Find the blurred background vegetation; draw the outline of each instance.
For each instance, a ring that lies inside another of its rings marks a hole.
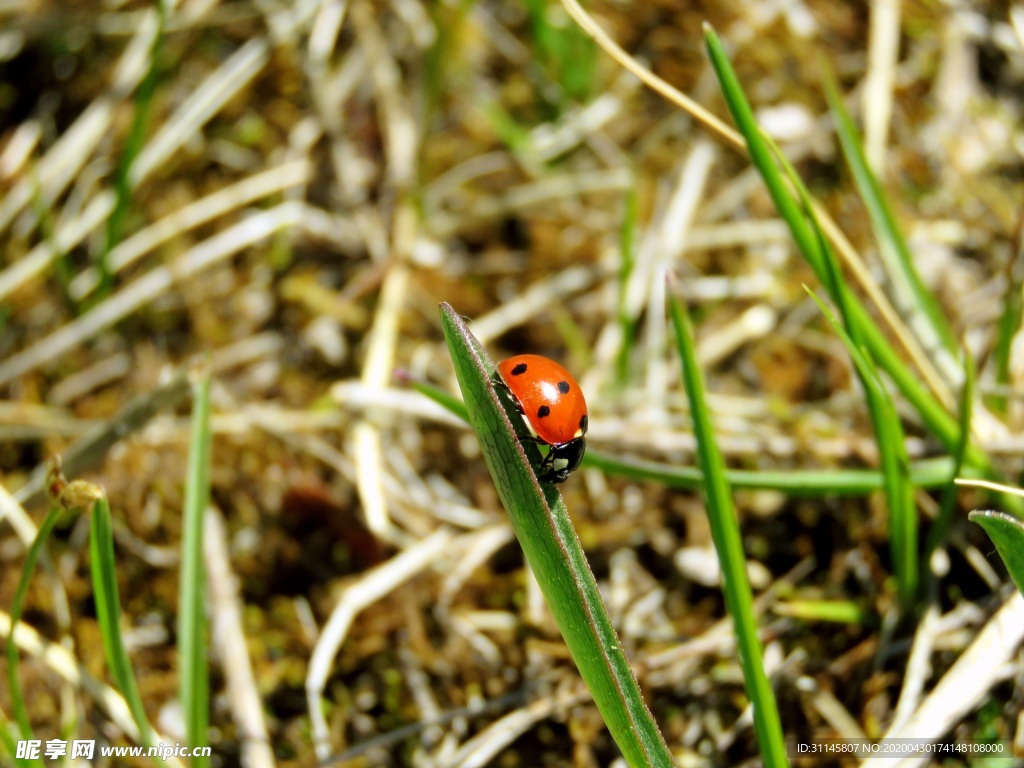
[[[213,618],[238,610],[237,638],[211,641],[213,765],[315,765],[305,680],[318,633],[343,595],[358,607],[324,688],[334,761],[352,765],[609,766],[617,754],[527,573],[474,440],[461,421],[405,385],[424,380],[456,393],[436,306],[449,301],[496,358],[533,352],[559,359],[582,383],[590,408],[589,450],[614,458],[693,466],[694,441],[665,317],[665,271],[674,272],[693,316],[719,442],[730,468],[752,470],[860,470],[878,467],[872,428],[849,356],[802,287],[817,286],[747,157],[620,68],[553,1],[183,0],[174,3],[0,0],[0,480],[6,490],[0,530],[0,608],[11,604],[26,551],[16,503],[40,521],[39,467],[55,452],[110,495],[126,641],[150,721],[173,739],[181,739],[175,635],[190,402],[178,376],[206,354],[213,371],[212,503],[226,529],[206,568],[226,594],[210,597]],[[1020,218],[1024,48],[1012,3],[932,1],[600,2],[586,6],[603,29],[646,67],[725,120],[728,116],[703,48],[703,23],[718,30],[759,120],[860,255],[864,283],[890,290],[866,210],[840,152],[821,81],[825,64],[833,70],[924,281],[979,368],[974,440],[1008,479],[1021,473]],[[908,717],[1008,595],[1004,570],[963,513],[983,497],[963,494],[917,606],[930,623],[896,619],[883,493],[788,493],[768,488],[737,491],[737,504],[773,682],[788,736],[881,734]],[[586,465],[562,491],[651,708],[681,765],[741,765],[758,752],[724,609],[707,520],[696,490]],[[89,580],[86,516],[58,527],[47,566],[31,585],[24,620],[102,679],[103,661]],[[98,699],[25,648],[20,669],[33,725],[40,736],[125,741]],[[949,725],[963,738],[1013,738],[1024,680],[1019,663],[982,671],[985,693]],[[453,536],[436,555],[365,600],[366,574],[444,526]],[[912,463],[949,455],[908,409],[901,409]],[[959,367],[934,358],[955,415]],[[938,512],[938,492],[914,496],[924,526]],[[248,687],[226,668],[235,660],[252,672]]]

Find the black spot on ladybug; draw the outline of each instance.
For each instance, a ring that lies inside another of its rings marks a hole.
[[[581,432],[586,433],[588,429],[588,415],[584,414],[581,418],[579,424],[579,428]]]
[[[511,375],[516,376],[523,374],[527,371],[527,364],[523,363],[519,363],[513,367],[511,371]]]
[[[566,394],[570,391],[571,387],[567,381],[562,380],[558,382],[557,387],[560,393]]]
[[[537,417],[542,418],[547,417],[550,413],[550,409],[548,405],[543,405],[539,407],[537,413]]]

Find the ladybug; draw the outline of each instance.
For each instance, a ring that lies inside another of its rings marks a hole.
[[[574,378],[558,363],[539,355],[519,355],[498,362],[496,382],[510,394],[517,410],[522,415],[531,435],[530,439],[550,448],[539,467],[538,480],[547,483],[562,483],[580,465],[585,451],[585,437],[588,427],[587,407],[583,393]]]

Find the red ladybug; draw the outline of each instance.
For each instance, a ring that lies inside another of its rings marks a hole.
[[[534,441],[551,447],[539,466],[538,480],[547,483],[561,483],[580,465],[585,451],[585,437],[588,427],[588,415],[584,395],[574,378],[558,363],[539,355],[518,355],[498,363],[497,370],[504,388],[510,393],[517,409],[523,416]]]

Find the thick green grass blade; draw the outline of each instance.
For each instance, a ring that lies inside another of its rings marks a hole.
[[[969,519],[978,524],[984,529],[994,544],[1010,575],[1020,592],[1024,595],[1024,523],[1007,513],[993,510],[977,510],[970,513]]]
[[[540,486],[530,462],[538,462],[540,453],[533,444],[522,445],[509,417],[516,415],[508,398],[500,398],[491,383],[495,368],[460,316],[448,304],[441,304],[443,330],[469,416],[502,503],[569,650],[612,735],[630,767],[676,765],[646,705],[611,624],[594,579],[559,493],[552,485]]]
[[[705,479],[703,490],[714,543],[722,571],[723,589],[727,608],[733,620],[740,660],[747,692],[752,704],[755,730],[764,763],[769,768],[788,765],[784,738],[774,693],[763,667],[761,645],[757,635],[757,624],[740,531],[721,454],[718,448],[704,392],[704,385],[688,317],[682,304],[670,290],[669,305],[682,367],[682,376],[689,401],[698,448],[698,460]]]
[[[911,328],[915,330],[927,348],[934,349],[937,343],[942,345],[949,354],[956,354],[957,343],[939,303],[922,281],[913,260],[909,247],[884,194],[865,157],[859,135],[839,93],[837,85],[827,67],[823,67],[825,90],[844,156],[869,214],[887,273],[905,311],[914,318],[924,318],[925,322],[910,322]]]
[[[180,587],[178,648],[182,705],[185,713],[186,735],[190,745],[209,745],[209,678],[207,658],[205,599],[205,571],[203,559],[203,523],[210,496],[211,431],[210,426],[210,376],[207,370],[195,386],[195,392],[185,497]],[[191,765],[205,767],[210,763],[207,757],[195,757]]]
[[[884,477],[880,471],[863,469],[779,470],[744,470],[725,468],[725,477],[733,489],[772,490],[799,497],[840,496],[866,495],[884,488]],[[700,468],[665,464],[658,462],[629,458],[614,457],[588,447],[582,466],[599,469],[611,475],[621,476],[634,481],[657,481],[668,487],[690,490],[700,488],[704,481]],[[948,483],[955,465],[950,457],[937,457],[910,464],[910,480],[915,487],[931,489],[944,487]],[[462,402],[445,391],[426,382],[414,381],[410,385],[426,396],[468,422],[468,415]]]
[[[124,644],[121,628],[121,611],[116,576],[117,571],[109,503],[105,493],[93,504],[90,529],[90,562],[96,611],[108,667],[115,684],[124,697],[139,729],[141,743],[146,746],[153,746],[153,732],[146,715],[129,657]]]
[[[22,615],[29,585],[44,546],[63,510],[55,505],[49,511],[38,531],[27,553],[10,612],[12,635],[7,640],[7,670],[10,694],[14,716],[22,739],[26,740],[34,738],[18,673],[19,657],[17,646],[13,638],[13,633]],[[31,763],[23,760],[18,763],[24,765]]]

